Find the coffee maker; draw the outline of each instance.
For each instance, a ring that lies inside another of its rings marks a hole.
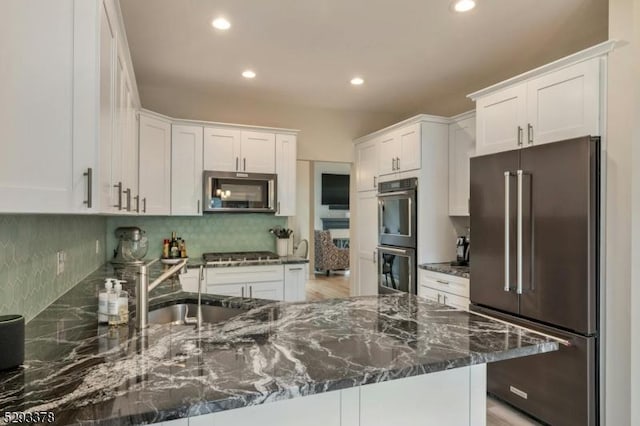
[[[110,262],[116,266],[139,265],[143,263],[142,259],[146,256],[148,249],[148,240],[143,230],[137,227],[120,227],[115,230],[115,235],[118,239],[118,245],[114,252],[114,257]]]
[[[456,261],[451,263],[454,266],[469,266],[470,244],[470,239],[466,236],[459,236],[456,241]]]

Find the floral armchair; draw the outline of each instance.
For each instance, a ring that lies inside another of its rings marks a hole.
[[[315,230],[315,242],[314,246],[315,250],[315,270],[325,270],[328,277],[331,270],[344,270],[349,269],[349,248],[338,248],[333,242],[329,231],[323,231]]]

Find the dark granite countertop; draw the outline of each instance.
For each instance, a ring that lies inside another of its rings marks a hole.
[[[189,268],[196,268],[202,265],[213,268],[222,267],[258,266],[280,264],[304,264],[309,263],[309,260],[305,258],[293,256],[288,256],[284,257],[280,257],[278,262],[270,261],[254,261],[237,263],[233,262],[227,263],[206,263],[202,258],[190,259],[187,266]]]
[[[0,374],[0,411],[53,411],[59,424],[105,424],[122,425],[157,422],[406,377],[556,350],[557,343],[513,326],[438,304],[407,294],[356,297],[309,303],[269,303],[257,300],[203,296],[204,303],[249,309],[244,313],[223,323],[205,325],[202,329],[181,325],[151,325],[145,335],[138,333],[132,325],[112,329],[96,324],[97,292],[105,276],[114,274],[108,266],[94,273],[60,298],[27,325],[26,360],[24,368]],[[181,301],[194,301],[196,294],[182,292],[175,282],[168,282],[152,292],[151,308]],[[129,276],[130,288],[136,276]],[[152,272],[157,275],[161,270],[158,266]]]
[[[421,264],[417,266],[421,269],[457,276],[468,279],[470,278],[469,267],[467,266],[453,266],[448,262],[446,263],[431,263]]]

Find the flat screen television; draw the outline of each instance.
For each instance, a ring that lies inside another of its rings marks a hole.
[[[349,204],[349,192],[350,176],[341,174],[328,174],[322,173],[321,202],[322,205],[327,205],[334,208],[348,208]]]

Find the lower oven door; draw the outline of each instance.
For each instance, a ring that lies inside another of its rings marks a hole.
[[[417,295],[416,278],[415,250],[411,248],[406,248],[383,246],[378,246],[378,286],[380,294],[398,292],[405,292]]]

